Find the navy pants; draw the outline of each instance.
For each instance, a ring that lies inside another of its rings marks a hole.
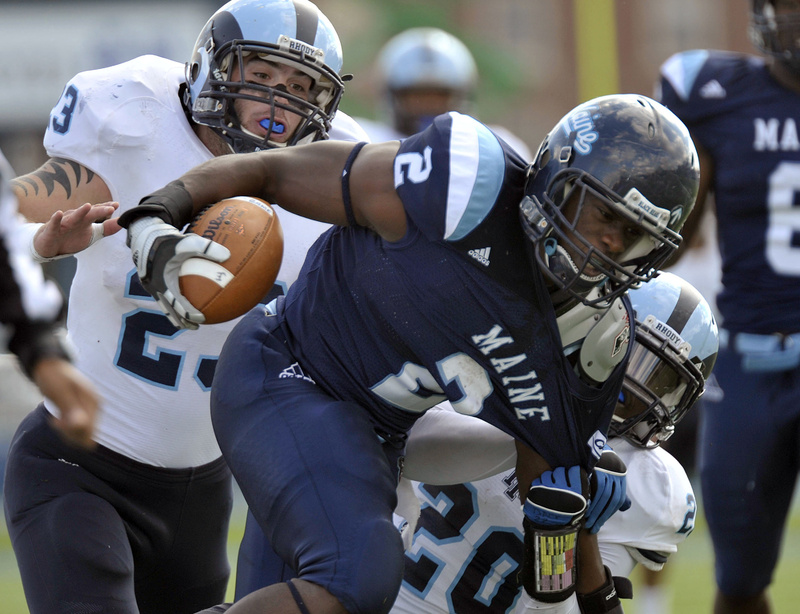
[[[229,336],[220,355],[212,388],[212,419],[220,446],[253,514],[275,552],[298,577],[326,588],[352,614],[376,614],[389,611],[402,582],[403,548],[400,535],[391,521],[396,502],[397,464],[400,451],[381,443],[375,432],[368,411],[357,404],[335,399],[304,375],[282,340],[277,317],[265,315],[263,308],[255,308],[240,321]],[[273,573],[267,573],[266,578],[277,579]]]
[[[765,589],[770,584],[778,559],[788,513],[797,479],[800,456],[800,368],[781,371],[751,371],[743,368],[741,355],[730,348],[721,348],[713,373],[722,391],[721,399],[705,398],[702,410],[698,453],[703,502],[715,553],[716,582],[721,592],[728,596],[752,596]]]
[[[102,612],[106,614],[191,613],[224,601],[230,570],[227,558],[227,535],[232,502],[232,485],[230,473],[222,459],[200,467],[185,469],[163,469],[141,464],[100,446],[91,452],[67,445],[49,423],[43,404],[24,419],[12,440],[4,483],[5,516],[31,614],[73,614],[77,612]]]

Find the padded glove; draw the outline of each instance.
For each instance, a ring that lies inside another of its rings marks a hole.
[[[158,217],[141,217],[131,222],[128,228],[128,241],[140,281],[145,289],[155,298],[161,310],[165,313],[172,324],[179,328],[195,329],[205,321],[205,317],[180,293],[179,278],[181,266],[187,259],[197,257],[205,258],[220,263],[230,258],[230,251],[220,244],[192,233],[184,234]]]
[[[523,507],[524,514],[533,524],[539,527],[560,527],[576,525],[581,519],[587,508],[587,501],[583,494],[583,484],[580,466],[574,466],[569,468],[559,467],[551,471],[547,471],[533,481]]]
[[[591,491],[591,497],[585,519],[585,528],[592,534],[596,534],[607,520],[617,511],[624,511],[630,508],[631,502],[626,493],[626,478],[627,468],[622,460],[611,447],[606,444],[603,449],[590,479]]]

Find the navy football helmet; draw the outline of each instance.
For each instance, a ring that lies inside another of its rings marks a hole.
[[[342,48],[337,34],[331,23],[313,3],[307,0],[232,0],[216,11],[208,21],[197,39],[191,61],[186,64],[186,89],[183,101],[195,123],[208,126],[224,138],[234,154],[303,143],[326,138],[343,92],[342,63]],[[244,81],[245,59],[253,53],[268,61],[291,66],[310,76],[313,81],[309,101],[294,95],[281,86],[275,88]],[[262,102],[269,107],[262,124],[266,131],[265,135],[257,135],[242,126],[234,108],[237,98]],[[275,107],[302,117],[300,124],[289,139],[277,141],[272,136],[283,133],[286,127],[273,120]],[[239,79],[231,80],[232,68],[238,65]]]
[[[683,279],[671,273],[663,272],[659,276],[637,288],[631,289],[629,293],[635,312],[636,322],[633,348],[626,372],[619,404],[609,429],[609,435],[622,437],[637,446],[647,448],[656,447],[672,435],[677,424],[703,393],[705,382],[714,367],[719,347],[719,331],[710,305],[694,287]]]
[[[777,14],[775,8],[776,0],[753,0],[749,32],[751,40],[755,47],[767,55],[772,56],[785,63],[794,71],[800,71],[800,11]]]
[[[557,290],[553,295],[556,307],[570,299],[596,306],[609,305],[613,299],[635,284],[649,280],[678,247],[681,240],[679,232],[694,205],[699,185],[698,155],[687,128],[674,114],[661,104],[643,95],[621,94],[600,97],[581,104],[564,116],[545,138],[531,166],[520,210],[522,225],[533,246],[533,257],[541,270]],[[623,253],[613,259],[591,244],[578,230],[588,194],[593,202],[600,201],[610,215],[638,228],[640,236],[628,245]],[[606,291],[589,298],[591,288],[606,284]],[[572,208],[577,201],[577,212],[566,214],[567,204]]]
[[[436,115],[449,111],[457,111],[469,114],[478,78],[477,67],[472,55],[464,43],[450,33],[437,28],[421,27],[407,30],[391,38],[381,50],[377,63],[381,85],[384,91],[387,120],[400,134],[411,135],[427,127]],[[423,115],[405,108],[399,98],[404,92],[426,90],[439,90],[447,95],[445,106],[434,113]]]

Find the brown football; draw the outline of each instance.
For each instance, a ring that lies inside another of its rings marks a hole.
[[[189,258],[181,267],[179,277],[180,291],[205,317],[205,324],[225,322],[244,314],[265,297],[275,282],[283,258],[283,232],[278,217],[270,205],[257,198],[240,196],[223,200],[206,208],[198,214],[186,230],[200,235],[223,245],[230,251],[230,258],[224,262],[218,263],[202,258]]]

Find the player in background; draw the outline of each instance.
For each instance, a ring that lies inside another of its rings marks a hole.
[[[800,148],[797,130],[800,88],[800,4],[795,0],[752,0],[750,20],[751,39],[764,57],[712,50],[684,51],[669,58],[661,67],[660,99],[687,123],[701,155],[701,186],[698,196],[698,212],[690,218],[690,225],[698,223],[709,192],[713,192],[722,265],[722,289],[716,300],[721,316],[721,348],[715,376],[723,394],[704,403],[700,426],[699,463],[703,501],[714,548],[716,588],[714,614],[770,613],[768,590],[779,557],[784,530],[798,475],[800,428],[800,260],[796,238],[800,217],[795,195],[800,185]]]
[[[575,590],[604,611],[620,611],[593,535],[577,527],[585,512],[599,528],[604,516],[624,505],[624,471],[594,465],[617,456],[604,450],[605,436],[622,385],[632,316],[623,293],[630,285],[649,280],[681,240],[677,231],[695,200],[699,170],[688,131],[665,108],[644,96],[620,95],[597,98],[570,111],[546,137],[532,167],[480,122],[455,112],[438,117],[428,129],[408,139],[364,146],[330,142],[209,160],[146,198],[120,218],[145,286],[171,316],[192,325],[203,320],[166,272],[188,257],[225,258],[201,239],[189,245],[177,228],[205,205],[237,193],[258,196],[303,215],[337,224],[312,247],[297,281],[273,310],[254,309],[235,326],[220,357],[212,391],[212,418],[220,445],[253,512],[275,550],[297,573],[298,579],[261,588],[230,607],[230,612],[388,612],[402,580],[402,541],[392,522],[399,465],[407,431],[421,413],[447,398],[461,412],[477,415],[517,439],[519,489],[542,511],[525,526],[531,541],[524,574],[532,593],[558,597]],[[590,361],[576,345],[563,349],[555,317],[580,302],[598,308],[588,322],[605,341],[593,345]],[[537,539],[568,544],[557,556],[569,559],[581,542],[580,575],[545,577],[533,567],[551,556],[532,545]],[[621,497],[589,503],[588,471]],[[526,487],[551,466],[570,470],[548,488]]]
[[[513,467],[516,452],[511,439],[482,422],[450,411],[436,410],[424,414],[411,429],[404,474],[424,476],[433,481],[413,484],[423,505],[412,545],[406,552],[404,581],[392,614],[512,612],[528,611],[530,596],[522,595],[519,574],[524,546],[517,494],[518,486]],[[620,399],[610,429],[610,444],[628,467],[626,491],[633,505],[625,512],[612,515],[597,532],[603,562],[615,577],[627,577],[638,563],[657,571],[692,530],[697,509],[691,483],[681,465],[659,445],[671,437],[677,424],[702,394],[704,382],[712,370],[718,349],[718,328],[709,304],[691,284],[667,272],[629,292],[636,316],[635,341]],[[549,604],[538,602],[534,611],[561,614],[579,611],[573,596],[565,602]],[[559,319],[563,327],[574,314],[567,313]]]
[[[716,296],[719,290],[721,272],[719,252],[716,240],[716,227],[712,208],[705,208],[700,226],[691,238],[691,244],[682,244],[680,259],[675,266],[666,265],[665,270],[675,274],[692,284],[708,302],[716,318],[720,319],[716,307]],[[697,467],[697,440],[699,436],[699,424],[705,403],[717,398],[721,393],[713,373],[705,384],[705,392],[682,422],[680,427],[664,446],[665,450],[675,457],[686,472],[693,484],[699,488],[699,479]],[[672,610],[673,593],[681,587],[671,585],[671,563],[657,572],[641,566],[637,571],[636,586],[636,602],[638,610],[652,614],[669,614]]]
[[[93,382],[104,399],[91,453],[66,449],[48,423],[56,408],[47,400],[23,421],[13,442],[5,484],[5,512],[30,611],[34,614],[86,610],[123,613],[192,612],[223,600],[230,575],[227,554],[228,522],[232,504],[232,480],[215,438],[209,414],[209,392],[218,354],[234,323],[208,326],[197,332],[175,328],[140,284],[122,233],[91,244],[104,230],[87,225],[71,288],[68,315],[68,335],[77,352],[76,366]],[[341,45],[332,24],[313,4],[304,0],[233,0],[215,12],[199,35],[187,65],[152,56],[143,56],[117,66],[79,74],[68,83],[48,122],[44,144],[50,158],[40,169],[13,181],[22,214],[44,227],[30,226],[29,237],[41,258],[78,251],[62,244],[64,226],[57,211],[114,200],[123,212],[148,193],[212,156],[289,146],[330,137],[364,139],[353,120],[336,111],[343,89]],[[274,292],[280,295],[296,276],[309,245],[327,225],[302,220],[278,208],[286,239],[286,253]]]
[[[53,282],[45,280],[41,267],[33,262],[27,245],[20,239],[22,223],[18,216],[16,200],[8,184],[14,172],[0,151],[0,272],[0,330],[9,350],[16,355],[23,371],[59,411],[51,420],[54,427],[70,442],[89,448],[93,446],[92,438],[99,402],[96,391],[90,382],[72,364],[72,358],[62,334],[62,295]],[[95,219],[105,218],[115,209],[110,206],[99,206],[88,211],[85,207],[80,214]]]
[[[379,122],[357,117],[359,123],[367,132],[373,142],[403,139],[424,129],[440,114],[451,111],[474,115],[474,102],[479,76],[474,58],[464,43],[452,34],[438,28],[418,27],[403,31],[388,41],[381,50],[376,63],[380,95]],[[493,132],[501,137],[527,161],[532,160],[532,152],[523,141],[501,126],[489,125]]]

